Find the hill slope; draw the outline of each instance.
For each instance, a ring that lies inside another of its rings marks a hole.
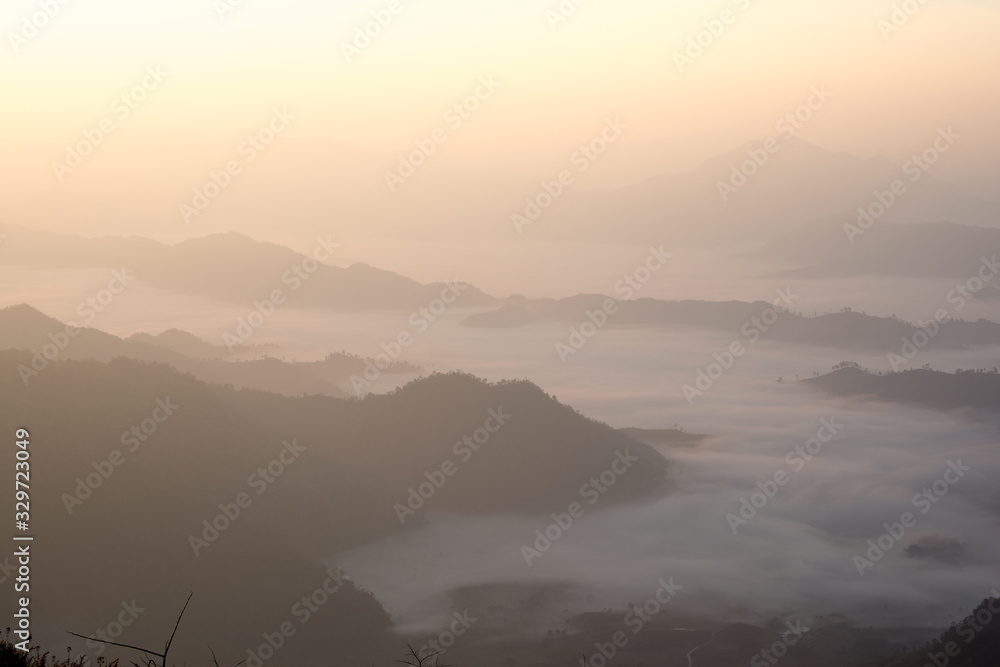
[[[608,318],[608,327],[689,327],[727,332],[735,336],[752,337],[754,333],[761,339],[796,344],[821,346],[847,350],[855,349],[881,352],[898,347],[903,337],[911,337],[919,329],[914,325],[896,318],[872,316],[848,310],[811,317],[791,312],[780,313],[770,325],[760,325],[762,314],[772,306],[764,301],[753,302],[667,301],[643,298],[618,302],[616,312]],[[600,310],[608,297],[599,295],[578,295],[564,299],[529,299],[517,297],[508,298],[500,308],[470,315],[462,322],[466,326],[481,328],[503,328],[524,326],[540,322],[561,322],[578,325],[587,318],[586,312]],[[982,320],[971,322],[957,319],[944,322],[931,342],[931,346],[961,349],[976,346],[1000,345],[1000,324]]]
[[[810,225],[773,239],[751,256],[779,263],[801,267],[776,273],[777,277],[813,279],[853,277],[867,275],[877,275],[907,278],[942,278],[967,279],[975,275],[985,260],[992,260],[1000,249],[1000,229],[947,223],[899,224],[884,222],[874,226],[850,243],[841,225]],[[983,294],[994,294],[994,285],[988,284],[989,289]]]
[[[239,359],[224,347],[213,345],[186,332],[170,330],[159,335],[136,334],[124,340],[96,329],[86,328],[75,329],[24,304],[0,309],[0,349],[38,350],[43,356],[36,357],[21,375],[29,385],[39,368],[45,368],[49,359],[106,361],[118,357],[164,363],[204,381],[295,396],[305,394],[346,395],[350,375],[364,373],[367,359],[340,352],[328,355],[324,360],[313,362],[288,362],[272,358]],[[387,374],[419,372],[419,367],[403,362],[394,362],[381,371]],[[254,347],[237,349],[243,355],[254,352]]]
[[[879,667],[924,667],[929,664],[951,667],[996,667],[1000,662],[1000,598],[986,598],[971,614],[947,630],[937,639],[924,648],[894,659],[881,663]]]
[[[844,368],[822,376],[801,381],[806,384],[836,395],[847,396],[870,396],[889,401],[914,404],[945,410],[968,408],[1000,410],[1000,374],[994,369],[990,372],[963,371],[952,374],[931,370],[917,369],[882,375],[877,375],[855,368]]]
[[[33,585],[34,613],[46,620],[41,635],[104,627],[122,601],[136,600],[146,611],[134,640],[158,642],[189,589],[196,593],[183,640],[189,650],[203,651],[205,643],[228,647],[254,646],[289,617],[295,601],[324,585],[326,566],[342,550],[407,530],[433,517],[433,513],[547,515],[580,498],[580,486],[607,469],[621,451],[635,458],[628,473],[606,493],[601,505],[623,502],[659,491],[667,482],[667,464],[657,452],[571,410],[527,382],[486,383],[466,375],[433,376],[410,384],[392,394],[355,400],[322,397],[292,398],[209,385],[164,366],[119,358],[108,363],[55,361],[25,388],[16,367],[30,361],[31,353],[0,351],[0,432],[28,428],[32,444],[32,523],[40,541],[33,565],[39,574]],[[328,602],[321,619],[304,626],[282,654],[282,660],[340,654],[358,654],[382,643],[391,622],[376,600],[347,584]],[[428,481],[427,472],[443,470],[447,460],[457,469],[418,512],[401,524],[395,505],[407,503],[410,490]],[[498,426],[491,416],[508,415],[475,453],[455,448],[466,436],[481,441],[479,430]],[[382,648],[370,658],[396,653]]]
[[[767,238],[791,230],[805,221],[824,220],[839,216],[857,216],[856,208],[869,205],[874,199],[873,192],[886,190],[894,180],[903,179],[908,189],[882,219],[911,223],[949,221],[966,224],[996,225],[1000,203],[981,199],[927,173],[915,184],[902,172],[902,167],[882,157],[863,159],[846,153],[830,151],[794,138],[779,140],[780,148],[747,182],[723,200],[718,183],[730,181],[734,168],[748,160],[747,150],[760,149],[762,141],[753,142],[713,158],[688,173],[657,176],[639,184],[607,191],[574,193],[572,198],[544,213],[544,223],[530,226],[530,234],[549,236],[558,235],[602,239],[620,243],[624,239],[644,243],[690,243],[724,245]]]
[[[153,286],[190,294],[207,296],[243,306],[268,297],[276,289],[281,289],[289,305],[344,311],[420,308],[439,297],[449,287],[443,283],[424,285],[395,273],[360,264],[342,268],[325,262],[335,260],[335,249],[328,239],[318,239],[314,258],[273,243],[259,242],[235,232],[206,236],[170,245],[139,237],[110,237],[90,238],[36,231],[13,225],[0,225],[0,230],[8,235],[3,244],[4,263],[39,268],[90,268],[127,269],[139,279]],[[491,298],[473,286],[464,286],[458,298],[463,306],[483,305],[493,302]]]

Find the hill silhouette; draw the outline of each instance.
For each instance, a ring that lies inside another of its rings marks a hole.
[[[118,358],[109,361],[55,361],[25,388],[16,367],[30,362],[31,352],[0,351],[0,429],[29,428],[33,444],[32,520],[45,544],[32,563],[41,575],[33,584],[34,611],[52,628],[92,630],[79,624],[114,614],[124,599],[146,608],[134,640],[156,639],[184,598],[180,591],[196,591],[182,639],[189,649],[205,646],[250,647],[287,619],[295,601],[322,586],[340,551],[420,526],[439,511],[480,517],[495,513],[547,516],[579,498],[580,486],[606,469],[621,451],[635,458],[630,471],[600,499],[604,507],[665,491],[668,463],[654,450],[566,407],[526,381],[489,384],[463,374],[437,375],[415,381],[392,393],[358,400],[317,396],[293,398],[208,384],[163,365]],[[331,597],[320,620],[304,625],[281,659],[311,665],[322,655],[355,655],[381,645],[371,658],[388,653],[390,620],[378,601],[346,580],[342,590]],[[459,468],[427,502],[427,507],[402,523],[394,508],[449,459]],[[486,419],[497,412],[510,417],[467,462],[455,454],[455,443],[483,428]],[[248,494],[251,503],[228,521],[218,516],[233,512],[240,493]],[[271,470],[272,482],[262,486],[260,468]],[[289,443],[304,449],[289,462]],[[214,540],[208,522],[220,527]]]
[[[933,370],[917,369],[879,375],[857,368],[843,368],[828,374],[801,381],[806,384],[836,395],[847,396],[869,396],[888,401],[915,404],[943,410],[966,408],[1000,410],[1000,376],[994,368],[988,372],[972,371],[960,371],[952,374]]]
[[[0,349],[33,350],[48,356],[36,359],[36,365],[42,366],[50,355],[63,360],[91,359],[101,361],[122,357],[144,361],[166,363],[180,371],[191,374],[204,381],[295,396],[305,394],[348,395],[349,377],[363,373],[369,360],[342,352],[329,354],[325,359],[314,362],[291,362],[263,356],[247,359],[242,357],[256,351],[253,346],[237,348],[231,355],[226,347],[213,345],[187,332],[171,329],[156,336],[139,333],[123,339],[92,328],[80,328],[74,333],[63,323],[23,304],[0,309]],[[381,370],[385,374],[416,373],[421,369],[409,363],[396,361]],[[30,384],[34,374],[29,371],[26,377]]]
[[[266,299],[276,289],[281,289],[289,305],[343,311],[420,308],[439,297],[448,287],[445,283],[422,284],[393,272],[380,270],[365,264],[354,264],[344,269],[270,242],[259,242],[236,232],[211,235],[168,245],[142,237],[108,237],[90,238],[32,230],[14,225],[0,225],[0,230],[9,235],[4,241],[5,262],[14,265],[48,268],[87,268],[128,269],[136,278],[153,286],[193,295],[201,295],[248,307],[256,300]],[[457,299],[462,306],[485,305],[493,300],[473,286],[464,286]],[[321,256],[334,262],[336,250],[328,239],[317,239],[317,248]]]
[[[807,316],[793,312],[781,313],[771,326],[758,326],[752,321],[772,306],[767,302],[714,301],[666,301],[648,298],[617,302],[618,311],[608,318],[608,327],[656,327],[667,331],[671,327],[699,328],[726,332],[738,337],[746,337],[742,330],[756,331],[760,339],[802,345],[812,345],[848,350],[883,351],[898,346],[902,337],[911,337],[919,327],[894,317],[878,317],[848,310],[816,316]],[[481,328],[510,328],[541,322],[560,322],[577,325],[586,319],[586,312],[600,310],[608,296],[582,294],[564,299],[529,299],[517,297],[508,298],[500,308],[470,315],[462,322],[465,326]],[[982,320],[971,322],[957,319],[944,322],[929,345],[960,349],[977,346],[1000,345],[1000,324]]]
[[[1000,229],[941,222],[921,224],[904,224],[884,222],[872,226],[853,243],[849,243],[841,223],[809,225],[772,239],[750,256],[797,267],[776,273],[775,277],[812,279],[839,278],[875,275],[908,278],[941,278],[968,279],[976,274],[985,259],[992,259],[1000,248]],[[982,295],[996,295],[994,285],[987,284],[988,289]]]
[[[884,191],[897,179],[904,180],[908,190],[882,219],[911,223],[943,221],[995,226],[1000,204],[979,198],[929,173],[913,184],[900,166],[883,157],[862,158],[843,152],[834,152],[795,138],[777,140],[781,148],[740,187],[723,200],[718,183],[731,181],[733,169],[749,160],[748,150],[760,150],[764,140],[754,141],[716,156],[689,172],[656,176],[638,184],[604,191],[581,192],[558,209],[546,211],[546,224],[531,227],[531,234],[583,237],[620,242],[624,239],[641,243],[663,243],[666,229],[672,242],[723,245],[770,238],[800,226],[804,221],[823,220],[842,215],[857,217],[856,208],[870,206],[876,191]]]
[[[127,340],[150,346],[167,348],[192,359],[224,359],[230,357],[231,353],[225,346],[212,344],[188,332],[176,329],[170,329],[157,334],[139,333],[131,335]]]
[[[928,664],[952,667],[994,667],[1000,663],[1000,600],[994,597],[983,600],[972,613],[941,634],[941,636],[923,648],[893,659],[880,663],[879,667],[924,667]]]

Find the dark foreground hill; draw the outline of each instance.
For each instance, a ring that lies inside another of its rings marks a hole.
[[[924,667],[929,664],[938,667],[995,667],[1000,664],[1000,599],[993,597],[985,600],[968,616],[948,629],[937,639],[925,647],[900,657],[883,662],[879,667]]]
[[[649,447],[582,416],[527,382],[486,383],[467,375],[439,375],[416,381],[393,393],[359,400],[322,397],[291,398],[206,384],[161,365],[116,358],[108,363],[63,361],[52,362],[27,387],[20,381],[17,366],[30,362],[31,352],[0,352],[0,433],[26,428],[31,434],[32,511],[35,632],[48,644],[68,629],[88,633],[108,626],[132,602],[144,609],[127,638],[159,646],[189,590],[195,592],[178,656],[201,658],[206,643],[230,648],[233,663],[288,621],[296,631],[281,650],[281,664],[329,664],[328,656],[357,656],[366,661],[394,654],[390,618],[378,601],[352,584],[346,572],[342,584],[333,583],[329,571],[341,550],[410,529],[441,511],[481,516],[490,513],[547,515],[580,498],[580,486],[609,467],[621,451],[636,459],[628,473],[606,493],[601,505],[624,502],[659,491],[667,481],[665,460]],[[432,478],[440,487],[402,525],[397,507]],[[302,598],[323,601],[322,612],[303,612]],[[4,614],[13,612],[9,595],[2,600]],[[314,594],[325,585],[338,592]],[[468,445],[467,437],[480,444],[478,452]]]

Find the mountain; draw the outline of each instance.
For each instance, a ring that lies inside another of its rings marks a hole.
[[[835,395],[873,397],[888,401],[913,404],[944,410],[967,408],[995,411],[1000,410],[1000,373],[995,367],[987,372],[967,370],[961,370],[953,374],[924,369],[917,369],[885,374],[874,374],[857,367],[845,367],[819,377],[802,380],[805,384]]]
[[[657,665],[709,667],[784,665],[791,667],[868,667],[913,637],[911,631],[882,628],[861,627],[839,613],[806,619],[771,619],[758,625],[721,619],[692,617],[669,609],[653,616],[645,616],[647,623],[638,624],[642,614],[631,604],[629,609],[609,609],[573,615],[563,627],[549,629],[539,646],[525,641],[500,643],[482,659],[472,652],[467,664],[493,664],[566,665],[591,663],[590,656],[612,653],[609,646],[614,646],[613,660],[620,665]],[[626,639],[616,645],[606,643],[622,630]],[[519,608],[514,610],[528,616],[532,610]],[[776,651],[781,653],[780,662],[776,659]]]
[[[232,355],[225,346],[211,344],[190,333],[176,329],[169,329],[158,334],[138,333],[131,336],[125,340],[149,346],[167,348],[192,359],[223,359]]]
[[[1000,622],[996,619],[1000,611],[1000,600],[994,596],[986,599],[969,615],[944,632],[941,636],[924,647],[911,653],[880,663],[878,667],[924,667],[929,664],[953,667],[994,667],[1000,663]]]
[[[183,355],[168,348],[160,346],[149,346],[140,341],[127,341],[99,330],[86,327],[75,328],[46,315],[26,304],[19,304],[0,309],[0,349],[16,349],[37,351],[51,357],[107,360],[116,356],[129,356],[150,361],[174,362],[186,359]]]
[[[24,304],[0,309],[0,349],[32,350],[40,353],[21,375],[30,383],[39,367],[44,368],[52,359],[108,361],[119,356],[137,360],[164,363],[204,381],[289,395],[318,394],[344,397],[351,375],[362,375],[371,360],[341,352],[333,354],[318,362],[289,362],[267,357],[244,359],[229,354],[226,348],[213,345],[187,332],[172,330],[156,335],[136,334],[124,340],[96,329],[86,328],[75,329]],[[380,371],[385,374],[417,374],[421,369],[406,362],[394,362]],[[238,349],[241,355],[254,352],[254,347]]]
[[[601,507],[637,500],[669,490],[668,463],[654,450],[572,410],[525,381],[490,384],[464,374],[437,375],[415,381],[390,394],[349,400],[318,396],[292,398],[207,384],[164,366],[120,358],[109,361],[54,361],[25,387],[18,376],[18,366],[31,363],[31,352],[0,351],[0,431],[29,430],[31,439],[31,519],[40,543],[32,565],[42,575],[33,580],[33,611],[46,624],[36,632],[92,631],[97,620],[115,617],[123,599],[148,610],[130,636],[137,643],[160,643],[164,626],[169,628],[187,591],[195,591],[178,655],[204,651],[205,644],[236,649],[233,662],[287,620],[301,630],[281,653],[284,664],[319,664],[328,655],[363,655],[367,661],[395,654],[386,635],[391,621],[378,602],[349,583],[329,598],[321,618],[300,628],[291,612],[298,600],[324,585],[328,565],[345,549],[388,537],[432,520],[440,512],[480,517],[495,514],[547,517],[581,498],[581,486],[624,456],[628,463],[620,479],[601,496]],[[409,497],[436,479],[422,507]],[[418,509],[402,516],[397,507],[407,504]],[[8,612],[12,598],[5,597],[0,605]]]
[[[902,338],[910,337],[919,330],[917,326],[893,317],[876,317],[848,310],[811,317],[791,312],[780,313],[770,325],[760,323],[762,314],[773,306],[765,302],[662,301],[657,299],[643,298],[617,302],[617,310],[608,316],[607,327],[656,327],[668,332],[670,327],[688,327],[727,332],[744,340],[757,338],[801,345],[813,345],[840,349],[883,352],[900,347]],[[500,328],[524,326],[541,322],[559,322],[577,326],[588,320],[587,313],[601,310],[608,297],[599,295],[578,295],[563,299],[527,299],[523,297],[510,297],[498,308],[470,315],[462,322],[465,326],[481,328]],[[945,348],[962,349],[977,346],[1000,345],[1000,324],[982,320],[971,322],[956,319],[944,321],[928,345]]]
[[[806,226],[773,239],[750,256],[797,267],[779,272],[776,277],[813,279],[854,277],[865,275],[876,275],[909,278],[947,278],[964,280],[973,277],[986,260],[994,262],[1000,248],[1000,229],[948,223],[902,224],[887,222],[871,226],[864,235],[854,237],[854,243],[850,243],[841,224],[815,225]],[[996,293],[996,285],[989,285],[988,295]],[[987,270],[994,274],[998,271],[992,263]]]
[[[311,257],[273,243],[259,242],[235,232],[206,236],[170,245],[139,237],[111,237],[89,238],[31,230],[6,224],[0,230],[8,235],[3,244],[3,262],[13,265],[40,268],[90,268],[125,269],[136,278],[153,286],[183,293],[211,297],[225,302],[251,307],[255,300],[269,299],[275,290],[281,290],[283,302],[296,307],[311,307],[342,311],[415,309],[427,305],[448,291],[455,294],[459,305],[466,307],[492,303],[492,298],[472,286],[452,283],[421,284],[398,274],[362,264],[341,268],[328,263],[335,260],[336,247],[329,239],[318,239]]]
[[[882,221],[939,222],[946,219],[952,222],[995,226],[1000,218],[1000,203],[978,198],[934,176],[933,172],[923,172],[916,182],[896,164],[884,158],[863,159],[841,152],[835,153],[793,138],[777,140],[779,148],[740,186],[723,198],[718,185],[733,179],[733,170],[751,159],[749,152],[762,150],[763,141],[753,142],[709,160],[689,173],[658,176],[639,184],[605,191],[581,191],[551,207],[521,232],[546,236],[571,234],[585,238],[652,243],[729,245],[765,239],[808,222],[842,216],[857,217],[857,209],[875,202],[875,193],[888,190],[895,180],[902,179],[907,189],[883,217]]]
[[[527,237],[650,243],[730,245],[767,239],[806,223],[847,216],[855,220],[858,208],[875,202],[875,191],[886,191],[896,179],[904,180],[907,190],[882,221],[949,222],[996,227],[1000,204],[969,193],[937,177],[933,168],[914,183],[902,165],[881,157],[866,159],[778,135],[778,151],[724,202],[718,186],[764,144],[763,138],[723,152],[689,171],[675,173],[651,159],[643,173],[656,174],[639,183],[607,189],[589,189],[588,185],[572,186],[521,231]],[[274,156],[246,178],[265,187],[248,187],[241,196],[228,195],[224,215],[209,210],[215,228],[236,226],[259,235],[273,229],[275,219],[298,232],[315,227],[309,220],[338,219],[337,228],[356,233],[392,234],[405,227],[408,236],[424,240],[455,239],[493,239],[516,234],[510,215],[525,212],[528,199],[537,199],[545,191],[540,181],[552,182],[564,168],[576,179],[591,175],[580,171],[582,161],[556,161],[529,154],[509,155],[493,164],[471,164],[463,160],[436,162],[434,168],[421,171],[419,187],[402,187],[391,194],[382,175],[397,164],[397,155],[373,153],[335,141],[288,138],[286,161]],[[176,192],[188,191],[189,172],[163,173],[136,193],[98,193],[85,197],[59,190],[2,206],[4,216],[41,226],[54,219],[78,219],[97,229],[130,229],[136,216],[155,221],[165,229],[186,229],[176,213]],[[338,197],[302,205],[333,182],[345,184]],[[289,178],[299,164],[317,165],[305,178]],[[210,137],[192,144],[191,151],[200,152]],[[350,156],[344,163],[329,160],[331,155]],[[937,137],[932,130],[924,139],[929,147]],[[632,150],[623,144],[608,151]]]
[[[709,436],[702,434],[690,433],[676,429],[646,429],[631,427],[617,429],[626,436],[654,447],[661,446],[671,447],[694,448],[701,444]]]

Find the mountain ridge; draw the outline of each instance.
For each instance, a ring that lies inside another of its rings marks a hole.
[[[107,236],[88,238],[67,234],[37,231],[13,225],[1,225],[0,229],[8,234],[2,248],[5,261],[13,265],[58,268],[126,268],[139,279],[153,286],[183,293],[201,295],[240,305],[249,305],[256,299],[266,298],[275,290],[281,290],[290,303],[298,307],[311,307],[353,312],[358,311],[420,308],[437,298],[449,287],[448,283],[423,284],[394,272],[356,262],[345,269],[325,262],[332,260],[336,244],[327,239],[318,238],[312,257],[268,241],[258,241],[238,232],[227,232],[192,238],[170,245],[142,237]],[[459,305],[466,306],[489,304],[494,300],[474,286],[460,284]]]

